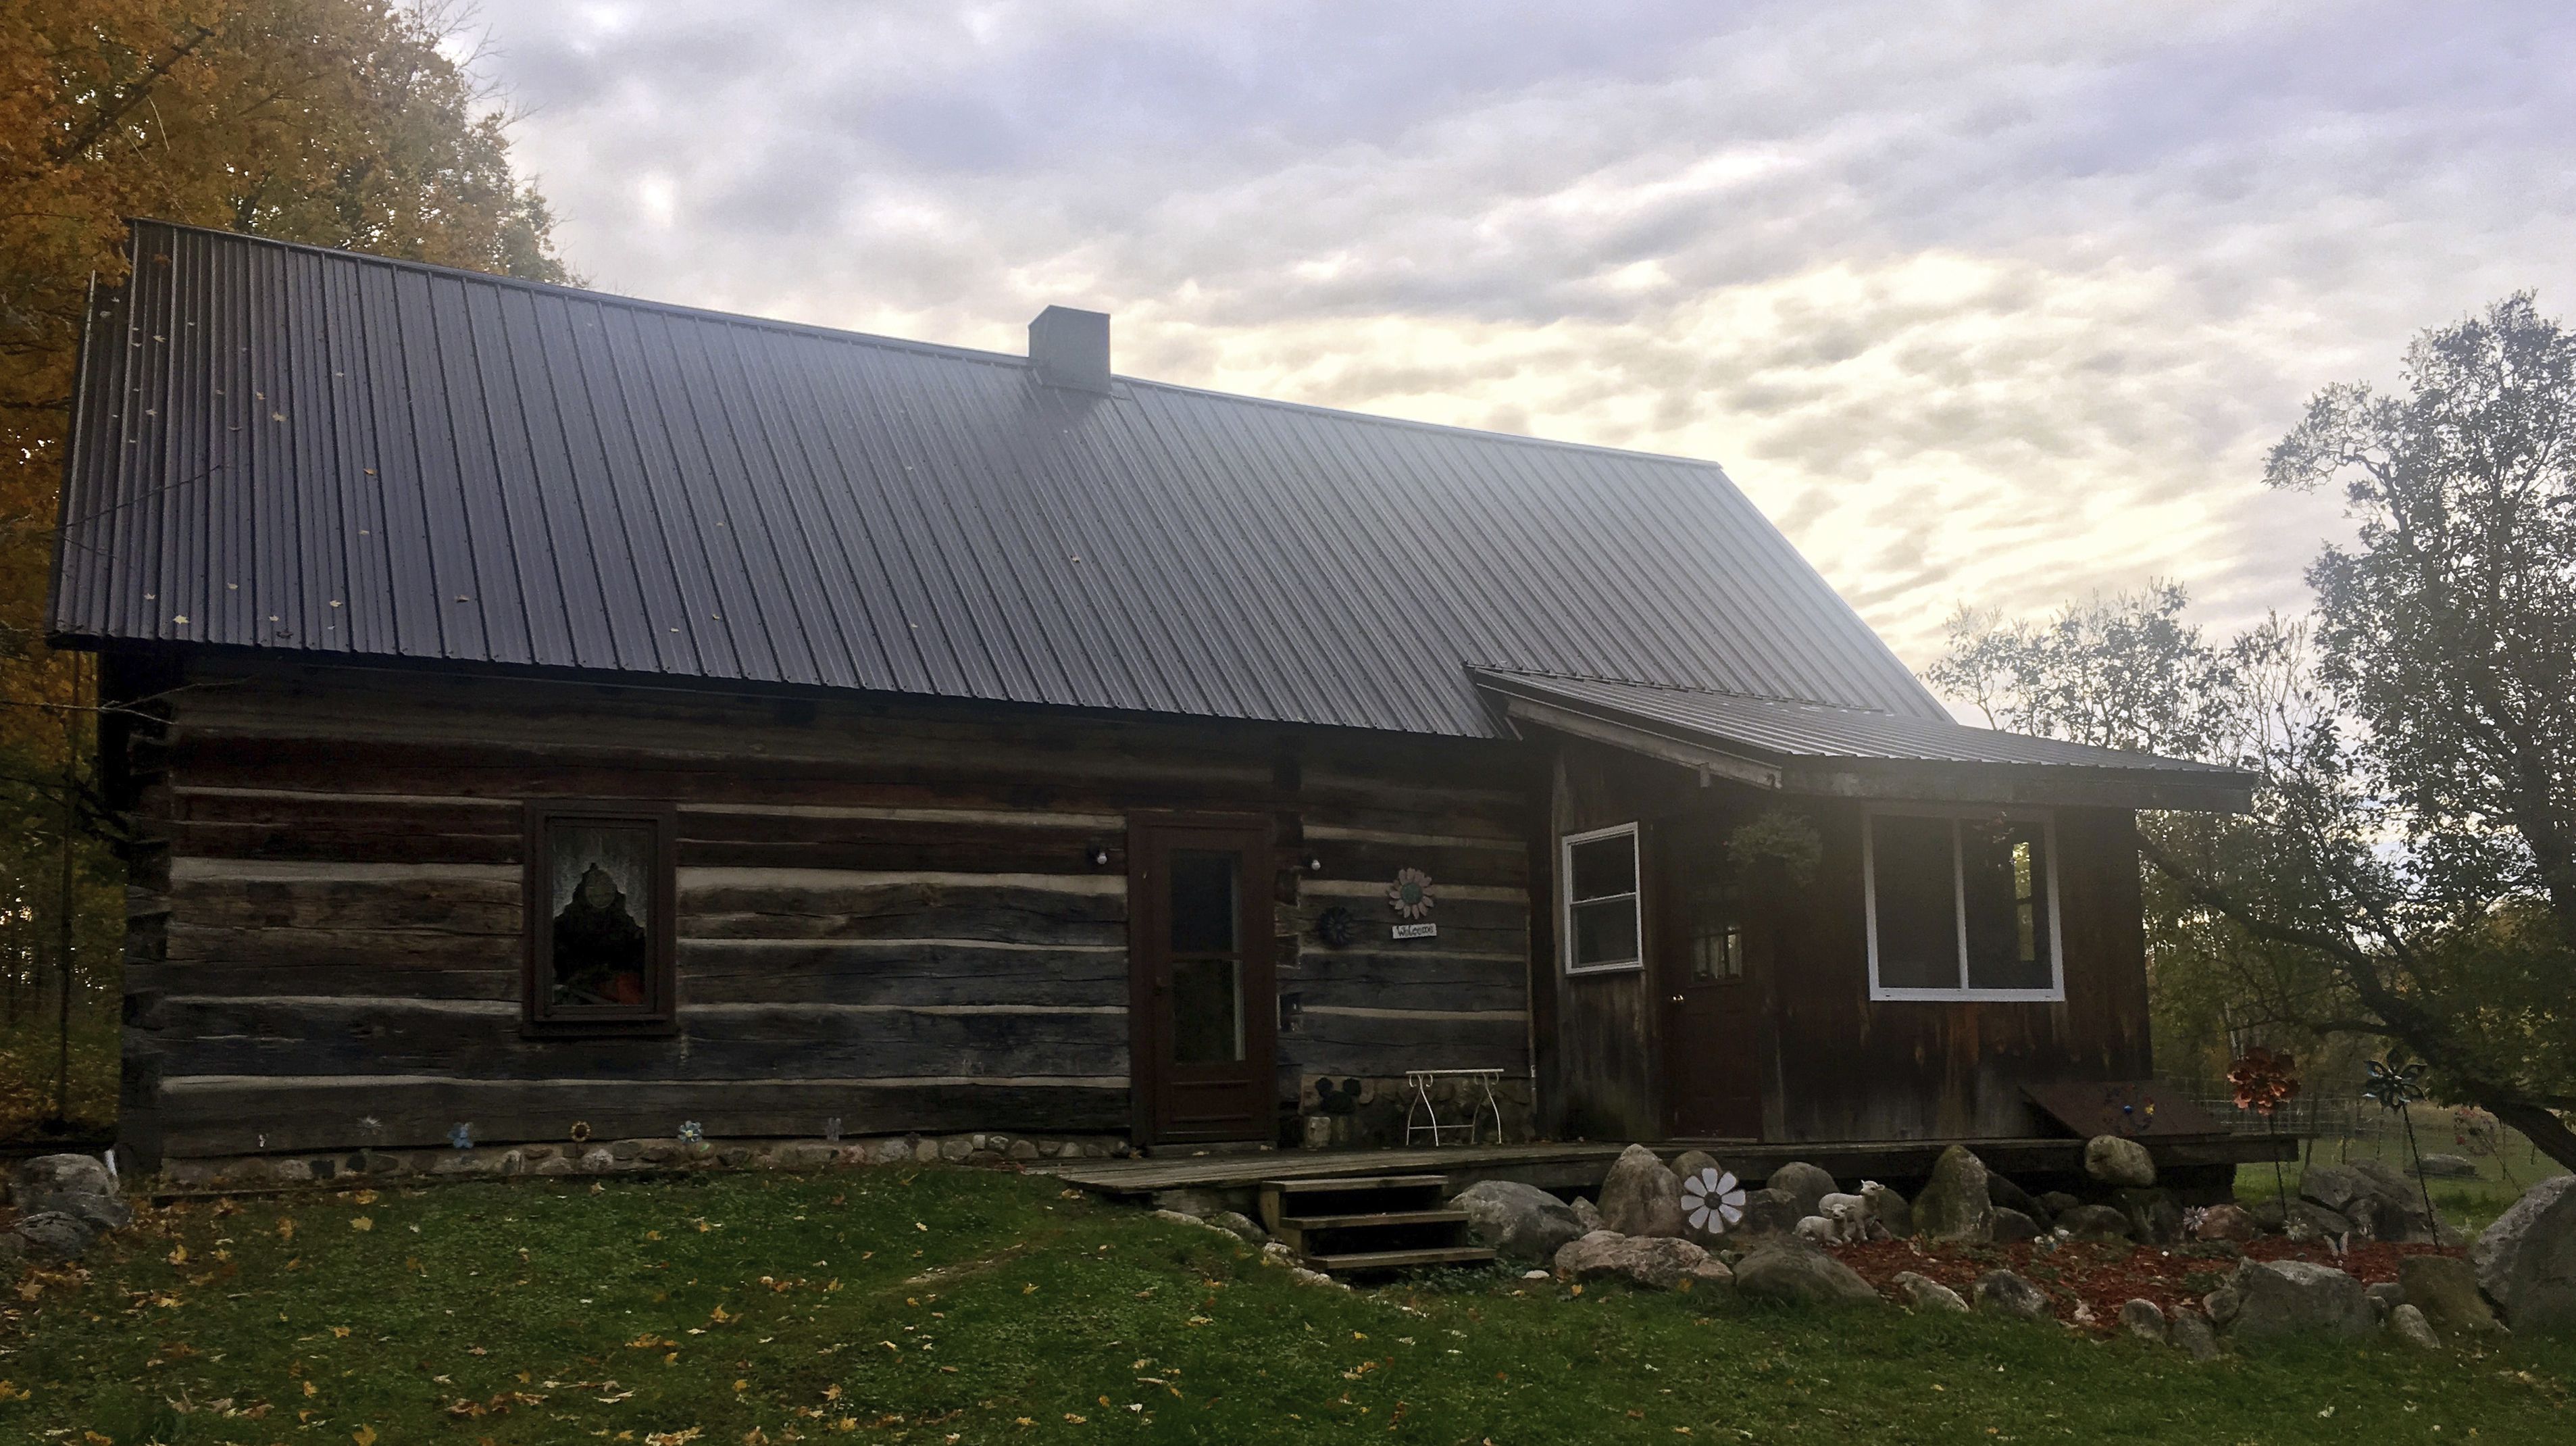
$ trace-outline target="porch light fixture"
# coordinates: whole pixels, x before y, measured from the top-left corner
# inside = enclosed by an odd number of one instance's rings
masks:
[[[1086,849],[1085,858],[1089,866],[1096,869],[1107,867],[1110,861],[1110,851],[1106,846],[1094,845]]]
[[[1321,875],[1324,871],[1324,862],[1318,854],[1308,853],[1299,861],[1299,868],[1308,875]]]

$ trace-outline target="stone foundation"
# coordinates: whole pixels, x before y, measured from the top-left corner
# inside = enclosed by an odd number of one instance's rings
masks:
[[[982,1132],[941,1136],[911,1134],[838,1141],[817,1139],[701,1140],[662,1138],[475,1146],[462,1149],[381,1150],[170,1160],[161,1175],[168,1187],[192,1190],[249,1189],[358,1178],[373,1180],[408,1177],[459,1178],[590,1175],[697,1168],[815,1170],[850,1166],[943,1163],[994,1166],[1058,1159],[1109,1159],[1132,1153],[1122,1136],[1036,1137]]]

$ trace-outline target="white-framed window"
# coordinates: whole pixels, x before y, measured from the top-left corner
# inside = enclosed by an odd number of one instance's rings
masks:
[[[2038,810],[1874,808],[1865,815],[1863,849],[1871,998],[1875,1000],[1987,1000],[2041,1002],[2063,1000],[2063,957],[2052,817]]]
[[[1560,876],[1563,901],[1565,970],[1568,974],[1642,969],[1642,936],[1639,879],[1638,826],[1631,823],[1561,837]]]

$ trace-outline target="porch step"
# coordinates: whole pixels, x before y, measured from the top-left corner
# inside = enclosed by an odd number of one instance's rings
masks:
[[[1466,1239],[1467,1213],[1446,1205],[1448,1180],[1443,1175],[1389,1175],[1334,1178],[1264,1180],[1259,1184],[1259,1208],[1264,1226],[1314,1268],[1327,1271],[1389,1271],[1423,1266],[1483,1263],[1494,1259],[1493,1252]]]
[[[1314,1269],[1328,1273],[1350,1273],[1404,1269],[1435,1265],[1466,1265],[1490,1263],[1497,1257],[1491,1249],[1479,1246],[1448,1246],[1442,1247],[1304,1256],[1305,1260]]]

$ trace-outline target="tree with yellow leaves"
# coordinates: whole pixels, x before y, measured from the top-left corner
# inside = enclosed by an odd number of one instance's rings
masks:
[[[111,1004],[118,889],[111,864],[118,831],[94,785],[94,673],[85,660],[44,646],[44,609],[70,397],[88,288],[121,280],[125,218],[148,216],[546,280],[565,280],[545,202],[511,167],[506,112],[456,57],[461,11],[389,0],[13,0],[0,24],[0,1022],[0,1130],[28,1110],[30,1054],[21,1027],[46,976],[60,987],[43,1034],[68,1039],[77,960],[88,1006]],[[61,1116],[65,1045],[55,1044],[42,1085]],[[103,1124],[104,1100],[77,1112]]]

